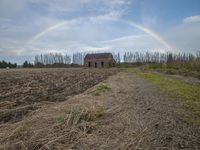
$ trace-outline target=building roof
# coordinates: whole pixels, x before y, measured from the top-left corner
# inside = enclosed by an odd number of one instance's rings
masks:
[[[97,53],[93,54],[87,54],[85,57],[85,59],[106,59],[110,57],[111,56],[112,58],[112,54],[110,53]]]

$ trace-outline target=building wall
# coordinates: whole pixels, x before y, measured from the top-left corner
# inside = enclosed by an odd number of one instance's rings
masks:
[[[115,62],[114,61],[112,58],[112,57],[108,59],[95,59],[97,60],[93,59],[87,60],[87,58],[84,62],[84,65],[87,67],[89,67],[89,63],[90,61],[90,66],[91,68],[95,68],[95,62],[96,64],[96,68],[104,68],[113,67]],[[102,63],[103,61],[103,65],[102,67]]]

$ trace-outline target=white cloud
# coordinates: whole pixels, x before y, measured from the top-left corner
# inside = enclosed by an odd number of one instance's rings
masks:
[[[184,18],[183,21],[185,23],[191,23],[200,22],[200,15],[196,16],[192,16]]]
[[[108,46],[84,46],[86,47],[82,47],[82,51],[87,52],[91,52],[104,51],[112,50],[112,47]]]
[[[175,26],[166,32],[165,36],[169,42],[170,41],[173,44],[175,48],[180,50],[188,52],[192,52],[199,51],[200,49],[200,41],[199,43],[200,35],[200,25],[198,24],[189,23],[184,23]]]
[[[134,35],[121,37],[109,40],[103,41],[100,42],[103,43],[111,43],[120,42],[124,41],[131,40],[135,39],[148,37],[148,35],[144,34],[140,34],[142,35]]]
[[[160,51],[161,53],[161,48],[163,53],[163,50],[166,50],[166,47],[161,44],[160,42],[155,40],[154,38],[147,34],[143,34],[137,35],[133,34],[135,35],[130,35],[117,38],[110,40],[105,41],[101,41],[100,44],[111,48],[111,50],[116,50],[121,52],[126,51]],[[159,50],[158,48],[159,46]]]
[[[119,10],[120,7],[124,6],[128,6],[131,2],[131,0],[50,0],[52,1],[46,0],[27,0],[28,2],[32,4],[43,5],[48,11],[53,12],[72,12],[87,9],[91,11],[91,9],[93,13],[96,12],[107,12],[111,10]]]
[[[122,15],[122,13],[117,11],[113,11],[102,15],[98,15],[94,17],[90,17],[90,21],[92,21],[94,23],[102,23],[104,21],[114,21],[119,19]]]

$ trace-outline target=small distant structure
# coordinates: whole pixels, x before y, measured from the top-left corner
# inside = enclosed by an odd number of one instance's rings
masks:
[[[103,68],[114,67],[116,62],[115,61],[112,54],[110,53],[97,53],[93,54],[87,54],[84,59],[84,65],[85,67],[94,68]]]

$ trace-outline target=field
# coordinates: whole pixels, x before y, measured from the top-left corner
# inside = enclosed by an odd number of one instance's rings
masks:
[[[23,116],[29,112],[38,108],[44,104],[67,100],[69,96],[75,95],[80,93],[102,81],[112,74],[116,73],[116,70],[99,70],[77,69],[18,69],[14,70],[0,70],[0,86],[1,84],[0,93],[0,122],[16,122],[23,118]]]
[[[175,75],[171,75],[155,72],[151,70],[128,67],[130,68],[92,69],[75,68],[61,69],[27,69],[5,70],[0,70],[0,110],[0,150],[22,150],[32,149],[35,150],[63,150],[67,149],[74,150],[86,150],[90,149],[113,150],[117,149],[122,150],[152,150],[156,149],[161,150],[200,150],[200,142],[200,82],[197,78]]]

